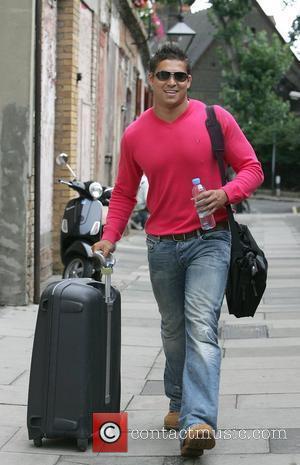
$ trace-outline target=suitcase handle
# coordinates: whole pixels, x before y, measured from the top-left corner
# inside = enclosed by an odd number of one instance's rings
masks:
[[[106,258],[100,251],[94,252],[94,256],[100,263],[101,271],[105,278],[105,301],[107,305],[107,323],[106,360],[105,392],[105,404],[109,404],[111,400],[110,389],[110,383],[111,353],[111,335],[112,315],[113,305],[111,297],[111,276],[113,272],[113,267],[116,261],[111,252]]]
[[[94,251],[93,257],[96,258],[100,266],[100,268],[113,268],[113,265],[114,267],[116,261],[112,253],[109,253],[108,256],[105,257],[101,251],[99,250],[95,252]]]
[[[102,251],[96,251],[93,256],[97,259],[100,264],[101,270],[102,273],[105,278],[105,302],[108,304],[112,303],[111,302],[111,276],[113,272],[113,267],[116,261],[114,257],[111,253],[106,257],[100,252]]]

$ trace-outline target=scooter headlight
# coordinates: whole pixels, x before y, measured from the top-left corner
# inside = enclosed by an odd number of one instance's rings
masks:
[[[89,187],[89,191],[91,195],[94,199],[99,199],[101,196],[103,192],[103,190],[101,184],[97,182],[92,182]]]
[[[62,221],[61,228],[62,232],[66,234],[68,233],[68,223],[67,219],[63,219]]]

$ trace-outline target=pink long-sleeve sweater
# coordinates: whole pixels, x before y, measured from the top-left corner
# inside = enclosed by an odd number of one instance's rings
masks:
[[[189,100],[189,105],[183,114],[171,123],[160,120],[151,107],[126,129],[121,142],[121,152],[118,173],[109,208],[107,221],[102,238],[114,243],[120,239],[136,201],[136,196],[142,174],[145,173],[149,182],[147,205],[150,215],[145,228],[147,233],[157,235],[185,233],[200,228],[200,223],[191,196],[193,178],[199,177],[206,189],[217,189],[222,187],[221,179],[217,163],[213,155],[210,140],[205,124],[206,117],[205,104],[196,100]],[[223,186],[230,203],[237,203],[250,195],[263,182],[263,174],[261,166],[252,147],[239,127],[233,116],[220,106],[215,106],[216,114],[223,131],[225,143],[225,164],[230,164],[238,176]],[[215,212],[216,223],[227,218],[226,207]]]

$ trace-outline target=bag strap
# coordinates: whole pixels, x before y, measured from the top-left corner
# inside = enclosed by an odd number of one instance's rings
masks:
[[[212,148],[214,155],[217,160],[221,176],[222,181],[222,185],[226,185],[226,178],[224,166],[223,162],[224,154],[224,138],[222,130],[219,122],[216,117],[215,111],[213,106],[206,106],[207,119],[206,120],[206,125],[211,141]]]
[[[220,173],[223,187],[226,183],[226,178],[224,164],[224,138],[221,126],[216,116],[214,106],[206,106],[207,119],[206,119],[205,123],[210,137],[212,148],[213,153],[218,163]],[[232,241],[235,245],[236,249],[242,254],[237,227],[234,218],[232,209],[229,203],[226,207],[227,210],[229,223],[232,236]]]

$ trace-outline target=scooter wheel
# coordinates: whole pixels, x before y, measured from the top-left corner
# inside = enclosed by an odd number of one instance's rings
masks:
[[[63,278],[83,278],[87,277],[88,278],[92,277],[95,272],[94,267],[92,262],[84,257],[80,256],[71,256],[67,262],[63,274]]]

